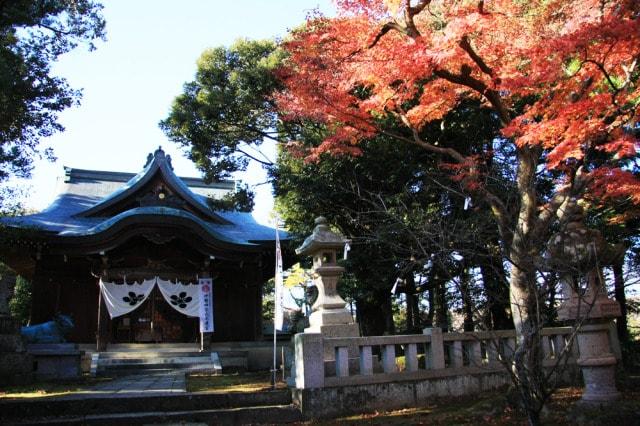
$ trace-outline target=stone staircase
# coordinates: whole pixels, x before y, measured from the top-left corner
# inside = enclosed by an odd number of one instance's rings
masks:
[[[113,395],[98,397],[65,397],[22,400],[0,400],[0,425],[127,425],[178,424],[200,423],[211,424],[276,424],[298,422],[303,419],[299,409],[291,404],[291,392],[285,388],[281,390],[241,393],[191,393],[151,396],[139,395],[134,397]]]
[[[200,352],[197,344],[110,344],[105,352],[93,353],[92,370],[98,375],[105,375],[109,376],[131,374],[144,374],[152,372],[172,371],[179,370],[189,372],[196,372],[220,373],[222,368],[217,352]]]

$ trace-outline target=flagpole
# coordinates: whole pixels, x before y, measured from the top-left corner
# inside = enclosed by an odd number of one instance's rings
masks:
[[[274,312],[273,335],[273,361],[271,382],[273,390],[276,388],[277,372],[277,331],[282,328],[282,316],[281,295],[282,289],[280,288],[282,285],[282,261],[279,237],[278,224],[279,220],[277,216],[275,217],[276,247],[275,252],[276,256],[275,263],[275,274],[274,297]]]
[[[273,364],[271,381],[272,387],[274,390],[276,387],[276,371],[277,373],[276,366],[276,336],[277,332],[275,326],[275,322],[274,320],[273,337]]]

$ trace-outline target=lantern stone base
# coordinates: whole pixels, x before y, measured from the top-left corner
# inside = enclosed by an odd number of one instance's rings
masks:
[[[356,330],[358,329],[357,325],[353,323],[353,319],[351,315],[344,307],[344,302],[340,308],[320,308],[310,314],[309,321],[310,326],[304,331],[307,332],[319,333],[321,327],[339,325],[337,326],[350,325],[355,326]],[[356,337],[359,335],[353,336],[350,334],[343,336],[342,335],[330,336],[331,337]]]
[[[558,309],[558,315],[559,319],[564,320],[582,319],[587,318],[591,319],[600,318],[610,318],[612,319],[621,316],[621,309],[618,302],[607,298],[599,298],[591,305],[577,298],[573,298],[563,304]]]
[[[580,402],[584,404],[600,404],[614,401],[619,398],[619,393],[615,384],[615,366],[617,361],[610,349],[610,344],[608,332],[609,328],[607,323],[583,325],[578,332],[577,338],[580,351],[580,358],[576,361],[581,368],[585,385],[585,389],[582,398]]]
[[[305,329],[305,333],[319,333],[325,338],[360,337],[358,324],[353,322],[351,315],[343,309],[342,311],[343,315],[330,316],[326,309],[314,312],[310,317],[310,322],[311,326]],[[341,317],[342,323],[326,323],[317,324],[313,320],[315,314],[325,313],[325,316],[316,315],[316,319],[320,318],[325,319],[330,318],[330,321],[336,321]],[[326,347],[324,354],[324,361],[335,361],[335,354],[330,347]],[[358,356],[358,348],[354,345],[348,346],[348,353],[350,358],[354,358]]]
[[[323,337],[328,338],[355,337],[359,337],[359,329],[357,324],[352,323],[350,324],[343,324],[323,325],[316,328],[310,327],[305,329],[305,333],[319,333],[323,335]]]

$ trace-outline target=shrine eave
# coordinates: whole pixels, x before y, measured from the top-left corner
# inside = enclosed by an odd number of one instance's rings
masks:
[[[159,149],[148,156],[146,165],[139,174],[66,168],[64,186],[55,200],[48,208],[38,213],[22,216],[0,218],[0,224],[17,231],[22,245],[46,243],[76,252],[121,244],[127,239],[141,234],[154,242],[154,235],[160,236],[157,241],[168,241],[174,238],[195,240],[191,244],[202,244],[201,251],[227,249],[236,255],[271,250],[275,241],[275,229],[257,223],[251,213],[213,210],[207,198],[215,193],[219,197],[236,186],[232,181],[209,183],[197,178],[179,178],[173,171],[170,157]],[[288,234],[281,231],[280,240],[288,240]],[[198,189],[200,193],[193,192],[190,188]]]

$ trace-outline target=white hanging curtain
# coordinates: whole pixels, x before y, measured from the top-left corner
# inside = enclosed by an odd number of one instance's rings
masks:
[[[163,280],[158,277],[157,282],[159,288],[163,296],[167,302],[172,307],[179,312],[191,317],[199,317],[199,286],[195,284],[184,283],[177,281],[172,282]]]
[[[100,279],[100,288],[109,314],[112,319],[126,314],[134,310],[138,307],[147,299],[153,288],[156,282],[156,278],[139,282],[127,283],[125,278],[125,284],[119,284],[112,282],[105,282]]]

